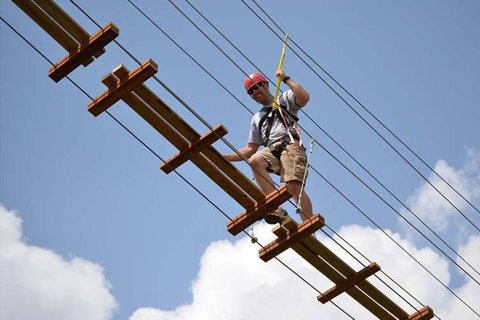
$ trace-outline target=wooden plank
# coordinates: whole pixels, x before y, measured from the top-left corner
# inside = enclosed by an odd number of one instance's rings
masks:
[[[301,241],[314,252],[320,256],[337,270],[345,277],[349,277],[355,274],[355,270],[349,266],[320,242],[312,237],[308,237]],[[381,305],[387,310],[398,318],[400,319],[404,319],[408,317],[408,313],[407,313],[395,303],[370,283],[366,280],[356,285],[358,287]]]
[[[95,116],[97,116],[107,109],[112,105],[122,98],[122,96],[141,84],[156,73],[159,68],[153,60],[149,59],[140,66],[130,73],[128,77],[119,81],[116,86],[107,90],[88,104],[88,111]]]
[[[272,232],[279,238],[286,236],[286,235],[288,232],[289,231],[285,229],[282,224],[280,224],[278,225],[272,229]],[[291,219],[290,217],[286,219]]]
[[[380,266],[375,263],[371,263],[370,265],[364,268],[360,271],[356,273],[352,276],[345,279],[342,283],[338,284],[322,294],[317,297],[318,300],[324,304],[331,300],[342,293],[351,288],[371,275],[372,275],[380,270]]]
[[[101,81],[107,88],[112,88],[117,85],[118,81],[118,80],[113,74],[110,73],[106,75],[101,79]]]
[[[40,7],[68,33],[80,44],[81,44],[89,40],[90,34],[85,30],[71,17],[59,6],[55,2],[51,0],[32,0]],[[97,58],[107,51],[103,48],[93,54],[94,57]],[[82,65],[86,66],[94,60],[89,58]]]
[[[90,34],[84,29],[69,15],[58,5],[54,1],[50,0],[32,0],[40,7],[54,20],[66,31],[75,39],[81,44],[86,42],[90,39]],[[104,51],[103,52],[99,52],[99,54],[94,56],[96,57],[100,56]]]
[[[231,221],[227,223],[227,229],[232,235],[236,235],[256,221],[262,219],[269,213],[274,211],[279,206],[292,197],[291,191],[287,188],[287,185],[284,185],[279,188],[266,196],[263,201],[256,203],[254,207],[245,211],[239,215]]]
[[[259,250],[259,256],[262,260],[266,262],[273,258],[284,251],[291,247],[293,244],[297,243],[305,237],[311,235],[312,233],[325,226],[325,220],[320,214],[316,214],[316,215],[298,225],[296,229],[288,231],[284,236],[277,239],[273,241],[269,244]]]
[[[220,124],[207,133],[201,137],[196,141],[188,146],[187,148],[182,150],[174,156],[161,165],[160,168],[162,170],[167,174],[171,172],[187,161],[193,156],[201,152],[206,148],[229,132],[224,126]]]
[[[55,21],[54,21],[32,2],[29,0],[12,0],[12,1],[53,38],[56,41],[65,49],[69,52],[77,48],[78,44],[71,36],[57,25]]]
[[[130,72],[123,64],[118,65],[116,68],[112,70],[112,72],[117,78],[121,80],[122,79],[128,76]]]
[[[188,146],[188,142],[182,137],[167,123],[151,110],[148,105],[131,92],[125,94],[121,99],[129,106],[141,117],[178,149],[182,149]],[[115,87],[119,81],[113,74],[108,74],[102,78],[102,83],[106,85],[109,88]]]
[[[178,132],[182,134],[188,141],[193,142],[199,139],[201,135],[196,131],[183,119],[174,111],[163,101],[157,96],[151,90],[145,86],[140,86],[135,88],[134,92],[143,100],[155,111],[163,118],[174,127],[176,128]]]
[[[90,34],[85,30],[71,17],[59,6],[55,2],[51,0],[32,0],[40,7],[67,32],[80,43],[86,42],[90,38]]]
[[[162,117],[182,134],[185,138],[191,142],[198,140],[200,136],[193,128],[180,117],[164,102],[149,89],[145,86],[140,86],[134,89],[134,92],[148,104]],[[229,161],[214,148],[213,147],[209,147],[202,152],[209,159],[233,181],[250,196],[257,202],[261,201],[265,198],[265,194],[248,178],[241,172]]]
[[[147,104],[134,94],[129,92],[121,98],[137,113],[179,150],[185,149],[189,144],[173,127],[155,113]],[[213,164],[207,159],[201,155],[198,155],[191,159],[191,161],[221,188],[243,207],[247,209],[253,207],[255,203],[252,199],[233,183]],[[102,78],[102,82],[109,88],[115,87],[119,82],[111,73]]]
[[[101,48],[101,49],[93,54],[94,57],[97,58],[98,58],[106,52],[106,49],[105,48]]]
[[[56,82],[60,81],[62,79],[95,53],[114,39],[119,35],[119,30],[113,23],[109,23],[104,28],[100,30],[94,35],[65,57],[49,70],[49,77]]]
[[[408,317],[408,320],[425,320],[432,319],[434,316],[434,312],[428,305],[417,312],[413,314]]]
[[[341,283],[346,278],[326,262],[302,242],[300,242],[292,246],[293,250],[308,262],[315,268],[333,282],[336,283]],[[396,320],[396,318],[389,313],[376,302],[358,288],[354,287],[347,291],[347,292],[351,297],[363,306],[378,318],[384,320]]]

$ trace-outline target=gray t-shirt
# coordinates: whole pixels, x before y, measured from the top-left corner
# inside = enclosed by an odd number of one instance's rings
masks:
[[[257,144],[262,145],[264,140],[263,138],[266,134],[266,127],[264,124],[263,128],[259,128],[259,124],[261,117],[260,112],[257,112],[253,117],[250,126],[250,132],[248,140],[248,143],[253,143]],[[295,104],[295,96],[292,90],[287,90],[279,97],[277,102],[280,106],[280,104],[286,105],[286,109],[293,115],[297,116],[300,107]],[[269,137],[268,137],[271,141],[275,141],[289,135],[283,123],[281,117],[276,117],[273,121]],[[274,116],[270,112],[269,117]]]

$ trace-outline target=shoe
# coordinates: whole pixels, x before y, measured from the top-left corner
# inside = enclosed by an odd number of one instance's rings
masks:
[[[288,218],[288,214],[286,210],[282,208],[279,208],[274,211],[275,212],[270,213],[265,217],[265,221],[269,224],[275,224],[280,223],[287,219]]]

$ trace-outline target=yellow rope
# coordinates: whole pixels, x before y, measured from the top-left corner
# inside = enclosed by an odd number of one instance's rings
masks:
[[[277,69],[277,71],[280,70],[282,70],[283,66],[283,63],[285,55],[287,41],[288,37],[288,33],[287,33],[284,40],[281,57],[279,65]],[[281,81],[282,80],[281,77],[278,77],[278,78],[275,91],[273,107],[279,108],[278,107],[278,105],[276,101],[278,94]]]

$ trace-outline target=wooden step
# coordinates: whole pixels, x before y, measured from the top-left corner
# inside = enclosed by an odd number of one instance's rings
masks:
[[[228,133],[227,129],[222,125],[218,125],[209,132],[201,137],[193,143],[188,145],[188,147],[182,150],[163,164],[159,168],[168,174],[190,159],[193,156],[201,152],[213,143]]]
[[[255,222],[262,219],[266,217],[267,214],[276,210],[279,206],[292,197],[291,193],[286,184],[279,188],[268,195],[261,202],[257,202],[254,207],[250,209],[243,212],[231,221],[227,223],[227,229],[232,235],[236,235],[249,226]]]
[[[324,304],[331,300],[337,296],[363,281],[368,277],[379,271],[381,269],[380,266],[375,263],[371,263],[371,264],[360,271],[351,276],[347,278],[343,281],[317,297],[318,300]]]
[[[273,258],[279,254],[286,250],[296,243],[297,243],[305,237],[310,235],[324,226],[325,226],[325,219],[319,214],[317,214],[311,218],[306,220],[297,226],[295,222],[295,228],[286,232],[286,234],[267,245],[263,248],[259,250],[259,256],[262,260],[266,262]],[[288,219],[293,221],[290,217]],[[285,224],[289,223],[287,220]],[[282,227],[279,226],[275,228]]]
[[[111,23],[92,36],[86,31],[58,5],[53,0],[11,0],[68,52],[68,55],[61,60],[53,67],[49,71],[49,77],[57,82],[67,75],[81,64],[88,66],[94,59],[94,57],[98,57],[105,52],[104,46],[118,36],[118,28]]]
[[[51,18],[40,9],[36,4],[29,0],[11,0],[21,9],[57,42],[66,50],[70,52],[75,49],[76,49],[79,43],[71,36],[65,31]],[[93,58],[90,60],[93,61]]]
[[[80,44],[86,43],[90,38],[90,34],[84,29],[71,17],[58,5],[52,0],[33,0],[35,3],[69,34]],[[105,52],[105,49],[101,48],[101,49],[93,54],[94,57],[97,58]]]
[[[407,320],[425,320],[432,319],[434,316],[434,312],[428,305],[417,312],[409,316]]]
[[[56,82],[60,81],[72,71],[85,61],[89,59],[92,55],[99,51],[110,42],[114,40],[119,34],[119,30],[113,23],[109,23],[104,28],[100,30],[94,35],[71,52],[49,70],[49,77]]]
[[[99,115],[122,98],[125,94],[130,92],[136,87],[140,85],[152,76],[158,71],[158,66],[153,60],[149,59],[133,71],[125,78],[121,80],[113,87],[108,89],[88,104],[88,111],[95,116]]]

